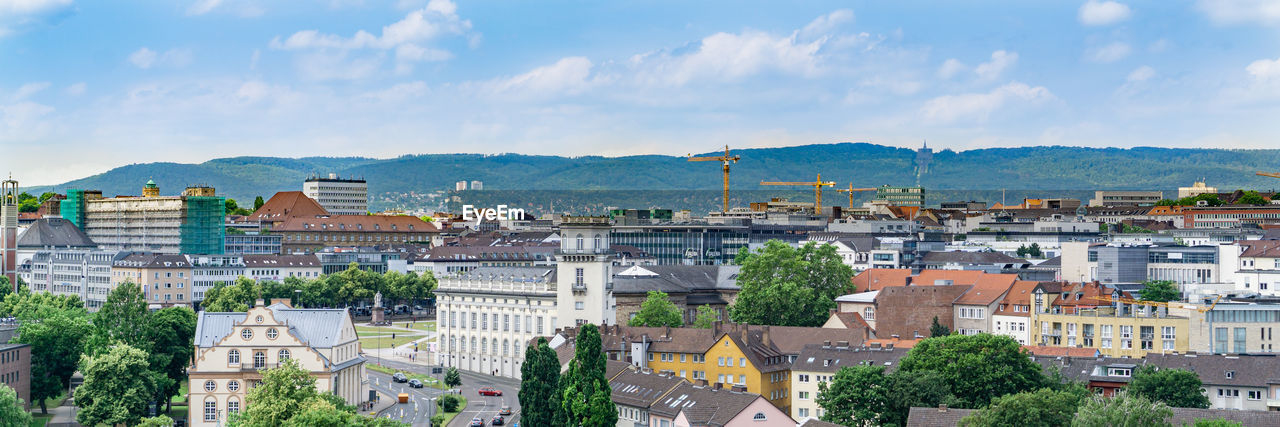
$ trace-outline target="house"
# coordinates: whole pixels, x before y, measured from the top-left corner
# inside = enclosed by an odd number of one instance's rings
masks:
[[[1252,241],[1239,241],[1235,243],[1242,247],[1243,251],[1239,256],[1239,262],[1235,276],[1236,290],[1242,292],[1255,292],[1267,296],[1280,296],[1280,240],[1256,240]]]
[[[819,392],[819,384],[830,381],[837,371],[844,367],[859,366],[883,366],[887,373],[896,369],[898,362],[909,350],[901,348],[879,348],[833,345],[829,342],[806,345],[791,366],[791,417],[799,421],[820,418],[823,414],[823,409],[816,402]]]
[[[1265,411],[1280,411],[1280,379],[1277,374],[1280,370],[1280,360],[1274,355],[1239,355],[1153,354],[1147,356],[1146,365],[1153,365],[1163,369],[1184,369],[1192,371],[1200,377],[1205,391],[1214,409],[1227,409]]]
[[[864,292],[875,291],[887,286],[906,286],[912,273],[910,269],[887,268],[885,269],[870,269],[860,272],[851,279],[855,287],[854,292]]]
[[[880,291],[871,291],[869,292],[862,292],[846,295],[839,296],[835,300],[837,304],[837,312],[842,313],[858,313],[863,321],[871,328],[875,329],[875,299]]]
[[[1004,335],[1013,338],[1023,345],[1030,343],[1030,337],[1029,330],[1030,326],[1031,292],[1040,282],[1017,280],[1001,300],[992,316],[994,327],[990,332],[997,335]]]
[[[913,339],[928,337],[934,319],[947,328],[954,330],[954,302],[970,289],[973,285],[943,285],[936,286],[893,286],[881,288],[875,300],[875,311],[877,320],[876,335],[880,339],[890,338]]]
[[[772,405],[761,395],[736,389],[728,389],[720,387],[683,383],[650,408],[651,426],[664,427],[792,427],[797,424],[786,412]]]
[[[387,244],[428,243],[440,232],[436,226],[417,217],[401,215],[338,215],[317,217],[294,217],[286,218],[271,229],[271,233],[282,234],[282,246],[286,252],[313,252],[327,247],[340,246],[367,246]]]
[[[964,335],[975,335],[979,333],[988,333],[994,330],[993,317],[1001,301],[1017,281],[1017,274],[983,274],[978,278],[970,289],[954,301],[954,330]]]
[[[930,251],[922,259],[922,266],[927,269],[950,270],[972,270],[990,273],[999,273],[1003,271],[1030,267],[1031,263],[1026,260],[1012,257],[1000,252],[990,251]]]
[[[1212,420],[1221,419],[1237,422],[1247,427],[1280,425],[1280,412],[1268,411],[1243,411],[1216,409],[1171,408],[1173,415],[1166,421],[1175,426],[1184,426],[1193,425],[1198,420]],[[937,408],[928,408],[912,407],[910,411],[907,426],[914,427],[944,427],[957,426],[960,420],[976,410],[947,408],[943,405]]]
[[[184,255],[136,252],[118,255],[113,261],[111,269],[112,289],[123,283],[129,282],[140,285],[150,308],[157,308],[177,306],[192,306],[192,265]]]
[[[282,282],[287,278],[292,277],[310,280],[318,278],[322,275],[322,265],[316,254],[297,254],[295,255],[243,255],[243,275],[256,281],[268,281]]]
[[[710,306],[717,314],[717,319],[727,319],[727,308],[734,302],[739,291],[736,281],[740,266],[718,265],[636,265],[614,274],[612,279],[617,309],[617,318],[631,320],[639,310],[649,291],[660,291],[668,294],[668,299],[680,309],[684,323],[689,324],[696,320],[698,306]]]
[[[1057,283],[1046,282],[1038,284],[1032,292],[1033,300],[1030,318],[1031,330],[1030,343],[1034,345],[1096,348],[1107,357],[1142,357],[1154,352],[1188,352],[1191,330],[1189,316],[1192,310],[1174,308],[1169,309],[1119,302],[1112,303],[1097,298],[1102,297],[1116,298],[1132,296],[1127,293],[1096,283]]]
[[[263,228],[270,229],[291,218],[313,218],[331,215],[328,211],[312,198],[308,197],[301,191],[285,191],[276,193],[261,206],[245,219],[245,222],[258,223]]]
[[[295,309],[278,302],[267,306],[259,305],[243,313],[215,313],[202,311],[198,315],[196,328],[194,361],[188,372],[190,386],[188,419],[192,426],[221,426],[234,413],[245,409],[248,390],[263,379],[261,370],[278,367],[287,360],[293,359],[314,378],[317,390],[323,393],[332,393],[351,405],[362,403],[367,397],[365,359],[361,354],[357,335],[349,314],[343,309]]]
[[[638,425],[650,425],[649,409],[680,385],[688,382],[667,372],[655,373],[651,370],[642,370],[624,362],[616,361],[607,361],[607,375],[611,389],[611,399],[617,408],[619,417],[617,427],[632,427]]]

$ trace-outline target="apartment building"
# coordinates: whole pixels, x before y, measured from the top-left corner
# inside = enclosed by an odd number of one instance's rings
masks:
[[[283,236],[276,234],[263,234],[256,232],[245,234],[229,234],[225,235],[224,253],[236,255],[257,254],[278,254],[282,252],[282,247]]]
[[[650,426],[650,408],[656,404],[679,386],[686,383],[684,379],[665,372],[658,373],[645,369],[639,369],[627,363],[615,361],[607,361],[606,375],[611,389],[611,398],[619,414],[617,427]]]
[[[740,289],[735,282],[741,266],[724,266],[649,265],[645,266],[633,266],[615,274],[612,278],[617,306],[617,318],[631,320],[647,298],[649,290],[667,293],[669,300],[679,308],[684,322],[688,325],[696,319],[698,306],[710,306],[717,314],[717,319],[727,319],[727,309],[735,300]]]
[[[795,421],[789,417],[786,411],[776,407],[759,394],[699,384],[683,383],[650,408],[650,426],[662,427],[705,426],[747,427],[791,427],[796,425]],[[705,408],[716,408],[711,411]]]
[[[220,284],[232,285],[241,276],[245,275],[246,267],[243,256],[235,255],[203,255],[190,254],[184,255],[191,267],[191,299],[196,302],[203,301],[205,292]]]
[[[1031,328],[1031,344],[1039,346],[1096,348],[1103,356],[1141,358],[1149,353],[1172,352],[1186,353],[1189,349],[1191,331],[1189,315],[1193,310],[1178,309],[1168,310],[1161,308],[1117,302],[1112,304],[1094,298],[1099,296],[1130,297],[1120,291],[1094,283],[1073,284],[1069,283],[1041,283],[1032,291],[1033,301],[1030,318]]]
[[[1019,280],[1015,282],[999,303],[991,317],[994,324],[991,334],[1008,336],[1018,341],[1022,346],[1031,344],[1030,331],[1031,327],[1030,318],[1030,313],[1032,301],[1032,292],[1039,282]]]
[[[548,244],[509,246],[485,246],[479,245],[457,246],[436,246],[420,256],[411,260],[411,268],[420,275],[429,272],[438,277],[464,274],[474,269],[483,267],[549,266],[554,265],[554,254],[560,245],[556,244]]]
[[[243,256],[244,270],[243,275],[256,281],[270,281],[283,282],[286,278],[293,277],[309,280],[319,278],[324,271],[320,259],[314,254],[299,254],[297,255],[247,255]]]
[[[1246,225],[1255,226],[1280,223],[1280,206],[1276,205],[1260,206],[1234,206],[1196,207],[1184,210],[1184,224],[1190,228],[1241,228]]]
[[[368,211],[368,189],[367,182],[363,179],[348,179],[340,178],[337,174],[331,173],[326,177],[312,177],[304,181],[303,192],[307,197],[316,201],[330,213],[334,215],[366,215]]]
[[[1268,296],[1280,296],[1280,240],[1253,240],[1237,242],[1244,250],[1239,256],[1239,261],[1235,277],[1236,290],[1248,293],[1255,292],[1261,295]]]
[[[1263,302],[1256,303],[1224,302],[1214,304],[1211,310],[1191,316],[1191,336],[1190,351],[1219,354],[1260,354],[1277,352],[1280,340],[1274,338],[1273,333],[1280,329],[1280,304]]]
[[[282,303],[275,303],[268,306],[259,305],[244,313],[199,312],[195,336],[195,358],[188,372],[190,386],[188,423],[194,426],[219,426],[225,424],[233,413],[244,410],[251,403],[246,400],[248,390],[262,380],[261,370],[278,367],[287,360],[293,359],[314,378],[317,390],[322,393],[332,393],[352,406],[367,400],[365,359],[361,354],[356,332],[347,311],[339,309],[293,309]]]
[[[1240,247],[1232,245],[1210,245],[1192,246],[1170,245],[1093,245],[1081,244],[1064,247],[1062,270],[1064,280],[1097,281],[1104,283],[1138,283],[1150,280],[1167,280],[1181,284],[1234,282],[1239,264]]]
[[[115,286],[113,267],[114,262],[127,253],[112,251],[81,249],[47,249],[37,251],[25,262],[21,271],[21,277],[33,292],[48,292],[58,295],[75,295],[81,298],[87,310],[94,313],[104,304],[108,295]]]
[[[122,283],[128,282],[141,285],[150,309],[177,306],[192,306],[192,265],[184,255],[131,252],[114,259],[112,265],[112,288]]]
[[[820,384],[831,382],[835,374],[844,367],[861,366],[879,366],[884,368],[886,374],[895,371],[899,361],[909,350],[901,348],[874,348],[854,346],[833,346],[830,342],[806,345],[791,366],[791,417],[800,422],[823,417],[824,409],[817,404]]]
[[[999,303],[1014,285],[1017,281],[1017,274],[982,274],[970,289],[954,301],[954,331],[964,335],[975,335],[981,333],[991,333],[994,329],[994,315],[999,307]]]
[[[189,187],[179,196],[161,196],[159,187],[152,181],[147,181],[141,197],[123,196],[108,198],[69,198],[65,201],[74,206],[73,210],[84,212],[83,231],[103,249],[121,251],[145,251],[170,254],[193,253],[219,254],[224,251],[224,219],[225,213],[224,198],[215,196],[214,189],[207,187]],[[62,203],[65,209],[68,203]]]
[[[429,243],[439,232],[435,225],[413,216],[365,215],[337,215],[325,217],[291,217],[272,228],[272,233],[282,235],[283,250],[290,253],[303,252],[315,252],[326,247],[343,246],[370,246],[390,244],[421,243]]]
[[[1159,201],[1163,199],[1163,193],[1160,191],[1134,191],[1112,190],[1095,191],[1094,198],[1089,201],[1089,207],[1132,206],[1153,206]]]

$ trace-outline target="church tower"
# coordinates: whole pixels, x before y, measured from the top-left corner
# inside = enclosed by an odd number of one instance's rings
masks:
[[[610,225],[607,217],[587,217],[565,216],[560,226],[561,248],[556,252],[557,268],[557,329],[590,323],[599,325],[615,323],[616,303],[612,293],[611,270],[612,254],[610,248]]]
[[[16,294],[17,288],[16,247],[19,210],[18,195],[19,197],[18,182],[11,177],[0,184],[0,274],[7,277]]]

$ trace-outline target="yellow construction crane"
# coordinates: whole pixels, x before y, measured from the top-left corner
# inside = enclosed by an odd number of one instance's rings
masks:
[[[815,188],[815,215],[821,214],[821,203],[822,187],[827,186],[834,186],[836,182],[830,181],[822,181],[820,174],[817,174],[817,181],[809,182],[761,182],[761,185],[801,186],[811,186]]]
[[[853,206],[854,194],[855,192],[872,191],[876,191],[876,188],[854,188],[851,182],[847,189],[837,189],[838,192],[848,193],[849,203],[849,208],[853,210]]]
[[[1280,178],[1280,173],[1264,172],[1257,172],[1256,175],[1261,176],[1276,178]]]
[[[709,161],[718,161],[722,162],[723,168],[723,204],[722,213],[727,212],[728,208],[729,187],[730,163],[736,163],[741,157],[737,155],[731,155],[728,147],[726,144],[724,155],[720,156],[694,157],[690,154],[688,160],[692,162]]]
[[[1119,302],[1129,304],[1152,306],[1158,306],[1168,308],[1193,309],[1203,313],[1212,310],[1221,299],[1222,297],[1218,296],[1211,305],[1203,307],[1197,305],[1184,303],[1172,303],[1152,301],[1140,300],[1129,298],[1115,298],[1107,296],[1090,297],[1096,300],[1105,301],[1110,303]]]

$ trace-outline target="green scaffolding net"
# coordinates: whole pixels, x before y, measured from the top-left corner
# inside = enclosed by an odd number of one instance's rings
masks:
[[[225,225],[225,199],[221,197],[187,196],[185,200],[185,211],[181,226],[181,252],[187,254],[220,254],[224,253]]]

